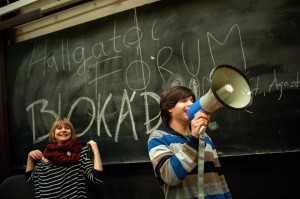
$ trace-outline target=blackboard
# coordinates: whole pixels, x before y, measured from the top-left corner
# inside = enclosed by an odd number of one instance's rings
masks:
[[[214,67],[223,64],[228,64],[234,66],[243,72],[249,80],[253,94],[253,104],[245,110],[239,111],[224,108],[212,113],[212,120],[207,131],[217,146],[220,155],[228,156],[251,155],[265,153],[282,153],[300,150],[299,122],[300,106],[299,72],[300,55],[300,2],[295,0],[255,0],[249,1],[229,0],[225,1],[213,0],[191,0],[179,1],[169,0],[146,5],[33,39],[8,46],[7,51],[7,68],[10,132],[14,167],[25,165],[27,152],[34,148],[42,148],[46,145],[48,133],[55,118],[62,116],[68,117],[73,122],[80,141],[84,143],[90,139],[97,141],[105,164],[148,162],[147,144],[148,134],[160,125],[159,99],[163,89],[173,85],[181,85],[192,87],[198,98],[210,90],[209,74]]]

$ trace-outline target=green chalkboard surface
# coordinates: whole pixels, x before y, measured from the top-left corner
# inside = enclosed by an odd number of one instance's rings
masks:
[[[300,89],[299,85],[300,57],[300,1],[294,0],[229,0],[225,1],[215,0],[186,0],[182,1],[166,0],[133,9],[30,40],[8,46],[7,51],[7,69],[10,133],[13,152],[13,163],[15,167],[25,165],[27,153],[34,148],[43,148],[47,143],[48,132],[55,118],[63,116],[70,118],[74,125],[80,141],[84,143],[93,138],[98,143],[104,163],[109,164],[144,162],[149,161],[147,150],[148,134],[161,124],[159,108],[160,95],[164,88],[174,85],[183,85],[192,88],[198,98],[210,89],[209,74],[213,68],[224,63],[234,66],[243,72],[249,80],[253,94],[253,104],[245,110],[239,111],[224,108],[212,113],[212,120],[206,132],[212,137],[221,155],[227,156],[250,155],[264,153],[280,153],[300,150],[299,122],[300,110]]]

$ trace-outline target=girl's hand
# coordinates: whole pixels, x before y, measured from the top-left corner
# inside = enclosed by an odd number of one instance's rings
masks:
[[[92,140],[91,139],[88,143],[87,141],[87,145],[92,149],[93,153],[98,152],[98,147],[96,142]]]
[[[30,152],[29,151],[28,157],[34,160],[38,160],[42,159],[43,155],[43,153],[39,150],[34,150]]]
[[[94,169],[99,171],[103,171],[103,167],[101,159],[99,150],[98,149],[97,143],[95,141],[91,140],[88,143],[87,141],[87,145],[90,147],[91,147],[92,150],[94,155]]]

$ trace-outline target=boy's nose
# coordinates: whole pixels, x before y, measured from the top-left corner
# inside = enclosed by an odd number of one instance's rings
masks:
[[[192,101],[188,100],[188,107],[192,105],[194,103]]]

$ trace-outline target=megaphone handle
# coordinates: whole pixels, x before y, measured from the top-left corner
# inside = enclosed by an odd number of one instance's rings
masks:
[[[200,139],[204,139],[204,135],[206,128],[205,126],[201,126],[199,131]]]
[[[203,138],[202,140],[201,136],[199,140],[198,155],[198,199],[203,199],[205,198],[204,193],[204,171],[205,153],[205,143]],[[203,126],[202,130],[203,129],[205,130],[206,127]],[[201,131],[200,129],[199,133]]]

